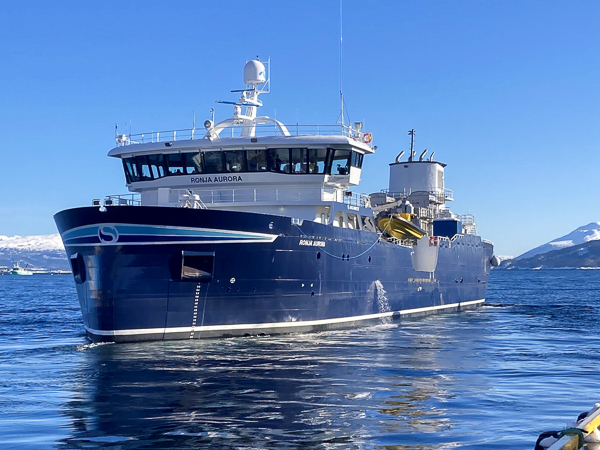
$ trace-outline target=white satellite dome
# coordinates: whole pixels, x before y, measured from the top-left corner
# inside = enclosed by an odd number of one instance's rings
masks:
[[[244,68],[244,80],[245,84],[258,85],[264,83],[266,80],[266,74],[265,67],[260,61],[256,60],[252,60],[247,63]]]

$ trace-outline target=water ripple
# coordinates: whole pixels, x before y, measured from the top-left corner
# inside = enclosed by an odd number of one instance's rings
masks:
[[[1,448],[122,449],[172,448],[251,449],[263,448],[388,449],[481,449],[531,448],[540,431],[560,427],[599,400],[600,342],[596,326],[600,311],[600,271],[551,271],[497,272],[492,273],[488,303],[477,311],[414,319],[357,330],[288,336],[137,344],[89,344],[85,339],[71,277],[0,277],[0,415],[0,444]]]

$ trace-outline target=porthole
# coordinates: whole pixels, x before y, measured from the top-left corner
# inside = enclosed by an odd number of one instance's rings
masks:
[[[368,262],[371,263],[371,259],[372,260],[370,255],[368,258]]]
[[[316,255],[317,259],[319,259],[321,258],[321,253],[319,252],[317,252],[317,257]]]

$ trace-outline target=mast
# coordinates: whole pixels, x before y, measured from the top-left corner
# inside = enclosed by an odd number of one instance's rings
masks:
[[[342,28],[343,30],[342,23],[342,0],[340,0],[340,106],[341,124],[343,130],[344,124],[344,110],[343,89],[343,43]]]
[[[411,145],[410,150],[409,161],[412,162],[414,158],[415,154],[414,147],[414,141],[415,133],[416,133],[414,129],[411,129],[408,133],[411,137]]]

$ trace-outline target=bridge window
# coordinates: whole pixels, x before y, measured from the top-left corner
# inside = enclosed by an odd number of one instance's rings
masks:
[[[194,153],[184,153],[160,155],[152,155],[148,158],[157,158],[157,161],[160,161],[160,158],[164,158],[165,172],[166,175],[178,175],[204,173],[204,169],[200,152]]]
[[[308,149],[308,173],[315,174],[321,174],[325,173],[325,169],[327,158],[328,149]]]
[[[270,171],[283,173],[314,174],[319,174],[330,173],[331,169],[331,164],[330,159],[333,155],[333,150],[323,149],[308,149],[295,148],[291,149],[268,149],[268,166]],[[341,151],[345,153],[350,151]]]
[[[290,174],[331,174],[348,175],[350,166],[361,168],[364,155],[350,150],[334,149],[279,148],[264,150],[237,150],[176,153],[165,154],[143,155],[123,159],[123,165],[127,183],[154,180],[167,176],[186,175],[202,173],[255,172],[263,172],[267,171]]]
[[[308,173],[307,153],[307,149],[293,148],[295,149],[291,149],[291,156],[292,160],[291,167],[291,173]]]
[[[225,168],[227,172],[247,172],[246,155],[246,151],[242,150],[238,150],[234,151],[227,151],[223,152],[225,159]]]
[[[166,154],[165,157],[167,162],[168,172],[169,175],[181,175],[186,173],[185,154]]]
[[[352,152],[351,161],[351,165],[354,167],[361,168],[362,166],[363,159],[364,155],[357,152]]]
[[[267,150],[248,150],[247,154],[248,172],[255,172],[257,171],[262,172],[267,171]]]
[[[135,163],[137,166],[138,172],[140,175],[139,177],[140,181],[147,181],[153,179],[148,162],[147,156],[135,156]]]
[[[140,179],[138,170],[133,158],[128,158],[123,160],[123,164],[127,183],[136,182]]]
[[[290,156],[290,150],[286,148],[287,149],[269,149],[269,168],[271,171],[283,173],[291,173]]]
[[[164,177],[166,172],[165,167],[164,155],[148,155],[148,161],[153,178],[156,179]]]
[[[331,159],[332,160],[331,171],[332,174],[346,175],[349,173],[351,150],[335,150]]]
[[[223,152],[219,151],[211,151],[209,152],[204,152],[204,162],[205,168],[207,173],[219,173],[224,172],[225,165],[223,159]]]
[[[202,155],[199,151],[196,153],[186,153],[188,172],[190,174],[204,173],[204,167],[202,159]],[[191,168],[191,172],[189,171]]]

